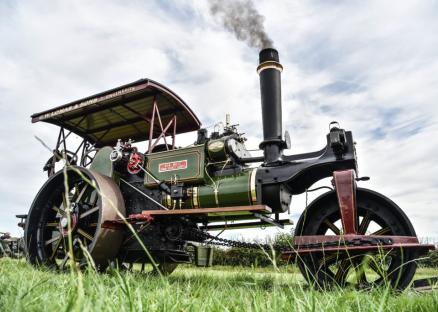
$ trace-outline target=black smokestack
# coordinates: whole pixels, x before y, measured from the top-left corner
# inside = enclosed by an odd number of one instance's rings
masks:
[[[264,16],[258,13],[251,0],[209,0],[211,13],[219,18],[225,28],[229,31],[235,34],[238,40],[245,41],[249,46],[261,49],[271,47],[273,46],[273,42],[266,33],[263,26]]]
[[[282,151],[284,148],[285,143],[282,139],[282,119],[281,96],[281,72],[283,68],[279,61],[279,55],[276,49],[271,48],[267,48],[260,51],[259,58],[259,65],[257,68],[260,78],[261,97],[263,128],[263,133],[264,139],[260,146],[264,151],[265,165],[274,165],[282,160]]]
[[[261,50],[259,56],[259,65],[257,69],[260,77],[263,129],[264,139],[260,146],[264,151],[264,163],[268,166],[273,166],[282,161],[282,152],[286,144],[282,139],[282,122],[281,99],[281,76],[282,66],[279,62],[279,56],[277,51],[273,47],[273,42],[265,31],[263,24],[264,20],[264,16],[257,11],[251,0],[209,0],[211,14],[219,18],[225,28],[234,34],[239,40],[244,41],[250,46]]]

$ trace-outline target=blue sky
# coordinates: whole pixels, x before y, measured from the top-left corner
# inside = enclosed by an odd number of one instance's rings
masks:
[[[191,0],[173,1],[102,1],[0,1],[0,149],[0,229],[17,233],[15,214],[26,212],[45,177],[41,169],[48,156],[46,151],[34,138],[35,134],[50,144],[55,142],[56,128],[50,125],[29,123],[31,114],[144,77],[156,80],[170,87],[190,105],[206,126],[221,120],[228,112],[249,136],[250,147],[255,148],[261,139],[261,122],[258,80],[255,70],[259,53],[225,31],[209,13],[207,2]],[[438,5],[436,1],[274,1],[254,1],[260,13],[265,15],[265,27],[279,51],[283,67],[283,123],[292,135],[292,148],[288,154],[317,150],[324,146],[329,121],[336,120],[345,128],[353,131],[358,149],[360,174],[372,177],[363,186],[374,189],[390,197],[406,211],[420,236],[438,236],[438,144],[438,74]],[[296,197],[291,208],[295,220],[304,208],[303,197]],[[193,141],[193,137],[182,139]],[[251,231],[251,235],[262,235]]]

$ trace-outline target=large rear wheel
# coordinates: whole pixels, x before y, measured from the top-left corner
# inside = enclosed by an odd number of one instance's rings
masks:
[[[393,249],[391,250],[382,250],[376,253],[358,253],[338,252],[326,253],[322,252],[299,257],[298,264],[303,275],[309,283],[320,287],[335,286],[353,286],[357,288],[368,288],[388,284],[395,288],[404,289],[409,285],[416,271],[416,253],[408,249]],[[358,234],[381,235],[416,236],[414,229],[408,218],[396,204],[382,195],[366,189],[357,188],[357,212],[359,217]],[[294,235],[342,235],[342,225],[338,203],[335,192],[328,192],[317,199],[307,208],[300,218]]]
[[[123,199],[118,187],[113,180],[96,172],[80,167],[68,168],[65,174],[63,170],[52,176],[43,186],[33,202],[26,222],[25,235],[26,248],[28,258],[31,263],[64,269],[71,264],[71,260],[80,265],[84,265],[92,259],[97,268],[102,270],[115,258],[122,243],[123,236],[122,232],[109,229],[101,228],[102,223],[107,220],[117,219],[125,215],[125,208]]]

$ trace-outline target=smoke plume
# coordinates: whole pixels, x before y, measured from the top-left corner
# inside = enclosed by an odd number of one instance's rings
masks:
[[[273,42],[265,31],[263,23],[265,18],[256,9],[251,0],[209,0],[211,13],[218,18],[226,29],[234,34],[238,40],[245,41],[249,46],[261,49],[269,47],[273,47]]]

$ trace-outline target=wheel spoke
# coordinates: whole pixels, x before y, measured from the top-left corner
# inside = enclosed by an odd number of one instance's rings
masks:
[[[49,260],[52,260],[56,254],[56,253],[58,250],[62,241],[62,238],[59,238],[59,239],[55,245],[52,253],[50,257],[49,256]]]
[[[327,219],[323,222],[336,234],[334,235],[340,235],[340,229],[333,223]]]
[[[371,235],[383,235],[388,233],[392,230],[388,227],[383,227],[385,228],[382,228],[379,230],[375,232],[370,234]]]
[[[324,256],[319,262],[319,267],[324,266],[328,266],[332,264],[345,258],[345,253],[344,255],[340,255],[338,252],[327,256]]]
[[[375,259],[371,259],[368,264],[371,269],[381,277],[385,279],[385,277],[382,269],[378,267],[375,261]]]
[[[101,207],[97,206],[95,207],[94,207],[88,210],[81,214],[79,218],[80,218],[80,219],[85,217],[99,210],[99,208]]]
[[[52,209],[53,210],[57,213],[62,216],[65,216],[65,211],[55,206],[53,206]]]
[[[75,183],[74,190],[73,198],[77,197],[77,196],[79,192],[78,191],[79,187],[78,183]]]
[[[64,269],[65,266],[70,257],[70,253],[71,251],[71,255],[73,256],[73,261],[75,261],[74,255],[72,250],[70,251],[69,251],[70,248],[64,245],[65,252],[65,256],[62,260],[60,266],[59,266],[61,270]],[[72,244],[73,250],[79,240],[80,239],[76,238],[72,241]]]
[[[59,222],[55,222],[57,221],[53,222],[47,222],[45,226],[48,227],[57,227],[59,224]]]
[[[64,191],[62,194],[62,204],[65,211],[67,208],[67,201],[66,194]]]
[[[358,234],[365,234],[370,224],[371,220],[371,213],[369,212],[367,212],[365,216],[363,218],[359,226]]]
[[[358,259],[357,264],[356,266],[355,264],[356,278],[357,284],[361,285],[365,285],[369,284],[367,280],[365,270],[366,272],[366,266],[367,262],[366,257],[362,257],[362,259]]]
[[[351,259],[344,259],[346,260],[342,260],[338,267],[338,269],[334,278],[338,285],[343,285],[347,276],[349,269],[351,265]]]
[[[74,202],[78,203],[82,198],[86,192],[87,188],[88,190],[89,185],[87,183],[82,189],[78,196],[77,197],[74,201]]]
[[[366,277],[365,270],[361,268],[359,268],[359,271],[357,273],[357,283],[360,285],[365,285],[369,284]]]
[[[56,241],[62,237],[62,235],[57,235],[59,236],[56,236],[46,241],[45,244],[46,246],[50,244],[51,244]]]
[[[78,233],[90,241],[94,240],[93,239],[93,237],[89,234],[83,230],[79,228],[77,231]]]
[[[65,266],[69,258],[69,254],[70,253],[66,252],[65,256],[62,260],[59,266],[61,270],[64,269]]]

